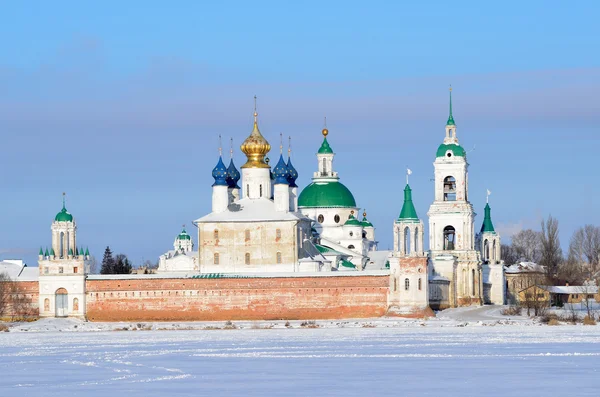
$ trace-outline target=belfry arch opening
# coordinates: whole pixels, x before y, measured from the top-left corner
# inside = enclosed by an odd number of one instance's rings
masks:
[[[410,230],[407,226],[404,230],[404,253],[405,255],[409,255],[411,252],[411,243],[410,245],[411,239],[411,235]]]
[[[455,228],[452,226],[446,226],[443,231],[443,240],[444,244],[443,249],[446,250],[454,250],[455,248],[455,233],[456,235]]]
[[[443,189],[444,197],[444,201],[456,201],[456,181],[454,177],[450,176],[449,176],[444,179]]]

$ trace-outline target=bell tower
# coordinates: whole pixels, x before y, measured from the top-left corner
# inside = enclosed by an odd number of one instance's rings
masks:
[[[467,153],[459,143],[456,126],[452,111],[452,88],[450,88],[449,115],[445,128],[445,136],[443,142],[438,148],[434,164],[434,200],[428,212],[429,220],[429,244],[432,264],[430,276],[440,276],[450,280],[448,305],[452,307],[460,305],[469,305],[475,303],[482,303],[482,279],[479,253],[475,248],[474,219],[476,215],[471,204],[468,199],[468,170]]]

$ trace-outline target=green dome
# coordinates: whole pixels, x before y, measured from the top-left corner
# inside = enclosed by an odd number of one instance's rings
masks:
[[[349,219],[344,223],[344,226],[362,226],[361,222],[355,218],[354,217],[353,215],[350,215]]]
[[[353,208],[357,206],[355,200],[349,189],[340,182],[334,181],[336,182],[314,182],[303,189],[298,199],[298,207],[325,207],[348,208]]]
[[[178,235],[177,240],[191,240],[191,238],[189,234],[187,233],[185,229],[183,229],[181,233]]]
[[[55,220],[55,221],[60,222],[72,222],[73,220],[73,216],[68,212],[64,206],[63,206],[62,210],[56,215]]]
[[[446,157],[446,151],[451,150],[454,156],[463,157],[465,157],[465,150],[460,145],[454,144],[441,144],[438,148],[436,155],[436,157]]]
[[[325,136],[322,144],[318,151],[318,154],[333,154],[333,151],[330,146],[328,142],[326,137]]]

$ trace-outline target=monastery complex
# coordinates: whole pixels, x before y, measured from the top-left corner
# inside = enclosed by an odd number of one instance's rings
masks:
[[[325,127],[322,131],[323,141],[316,153],[316,165],[310,184],[302,189],[296,183],[298,172],[292,163],[289,150],[285,157],[281,146],[277,163],[272,167],[267,156],[272,147],[260,132],[258,114],[255,109],[252,131],[240,147],[247,160],[238,169],[232,158],[227,166],[220,155],[212,172],[212,208],[209,214],[196,214],[197,234],[182,230],[175,238],[172,249],[160,256],[157,274],[105,275],[89,274],[89,252],[77,244],[77,223],[64,204],[51,226],[51,250],[40,250],[38,268],[28,268],[18,261],[5,264],[42,317],[83,317],[94,320],[177,320],[302,319],[370,317],[389,315],[420,317],[448,307],[504,303],[506,282],[500,252],[500,236],[494,231],[490,206],[486,205],[482,224],[476,229],[474,208],[469,201],[467,153],[460,144],[452,111],[452,95],[450,91],[450,111],[434,161],[435,188],[427,214],[428,232],[426,236],[424,222],[412,201],[412,191],[407,179],[402,206],[394,223],[380,229],[393,234],[393,251],[380,251],[374,228],[335,168],[335,140]],[[429,252],[425,250],[425,237],[428,241]]]

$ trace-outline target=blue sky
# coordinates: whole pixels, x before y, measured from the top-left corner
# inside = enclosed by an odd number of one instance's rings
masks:
[[[234,138],[236,164],[244,163],[238,146],[251,130],[253,96],[257,94],[261,130],[273,147],[271,158],[277,158],[279,133],[292,136],[294,163],[300,174],[299,186],[307,185],[316,166],[315,153],[320,144],[323,117],[327,115],[331,145],[336,153],[335,167],[373,223],[383,250],[392,244],[392,223],[401,209],[405,166],[412,168],[411,186],[417,211],[424,220],[433,196],[433,160],[444,135],[449,83],[454,87],[454,114],[461,143],[469,152],[471,200],[478,212],[477,227],[481,224],[486,189],[490,189],[493,221],[507,241],[510,234],[522,228],[539,228],[541,218],[551,214],[559,219],[563,247],[575,228],[586,223],[600,224],[597,206],[600,190],[595,180],[600,129],[600,54],[597,50],[599,3],[591,1],[440,2],[214,2],[180,1],[171,6],[149,1],[84,3],[80,2],[5,2],[0,18],[0,128],[2,151],[0,173],[4,194],[0,195],[0,205],[5,209],[0,232],[0,258],[23,258],[34,266],[39,248],[50,244],[50,224],[61,207],[61,192],[68,193],[68,208],[78,221],[78,241],[100,259],[106,245],[129,256],[136,264],[166,252],[184,222],[193,233],[191,221],[210,211],[211,171],[217,160],[218,134]]]

